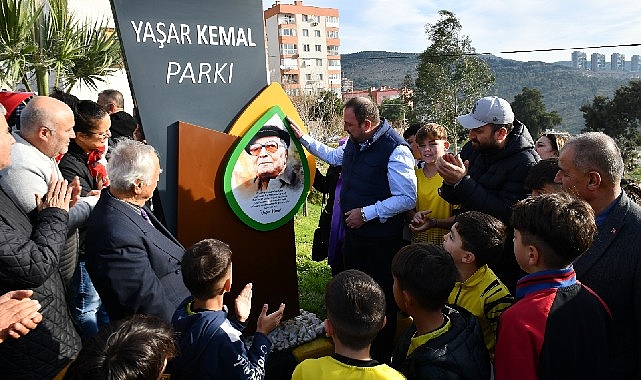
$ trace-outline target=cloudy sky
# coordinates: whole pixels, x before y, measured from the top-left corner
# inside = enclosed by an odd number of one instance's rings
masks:
[[[491,53],[504,58],[526,61],[538,61],[551,62],[571,60],[572,48],[609,45],[641,44],[641,1],[629,0],[492,0],[370,0],[365,2],[352,0],[305,0],[303,5],[338,8],[340,17],[341,54],[370,50],[383,50],[393,52],[423,52],[429,43],[424,32],[426,24],[437,22],[439,10],[445,9],[454,13],[462,24],[462,33],[471,39],[473,47],[480,53]],[[582,49],[589,55],[598,52],[606,55],[606,61],[610,61],[610,54],[614,52],[624,53],[628,62],[633,54],[641,54],[641,46],[596,49]],[[508,54],[500,52],[522,50],[549,49],[560,48],[569,49],[563,51]],[[262,0],[264,9],[269,8],[275,0]],[[293,4],[293,0],[283,0],[281,4]]]

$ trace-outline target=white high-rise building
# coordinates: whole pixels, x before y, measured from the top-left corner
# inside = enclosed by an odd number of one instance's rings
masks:
[[[294,1],[294,4],[282,4],[277,0],[271,7],[264,12],[266,28],[268,59],[268,65],[271,81],[280,82],[288,94],[313,93],[322,90],[330,90],[341,95],[341,79],[339,25],[339,13],[337,8],[322,8],[303,5],[303,1]]]
[[[641,71],[641,60],[640,55],[633,55],[631,58],[631,71],[632,71],[636,72]]]
[[[611,70],[614,71],[625,71],[625,56],[624,54],[616,53],[612,53],[611,56]]]
[[[576,51],[572,52],[572,67],[576,69],[580,69],[584,70],[587,69],[587,57],[585,52],[579,51]]]
[[[596,53],[592,53],[591,56],[591,70],[594,71],[600,71],[605,70],[605,56],[604,54]]]

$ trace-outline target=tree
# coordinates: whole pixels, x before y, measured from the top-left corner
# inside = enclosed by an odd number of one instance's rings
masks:
[[[96,81],[103,81],[102,77],[110,74],[123,66],[119,45],[115,34],[106,28],[103,22],[87,23],[79,23],[73,14],[69,13],[66,0],[0,0],[0,80],[14,87],[18,82],[22,82],[29,91],[34,80],[39,94],[47,95],[49,91],[49,75],[55,75],[55,86],[69,90],[78,81],[96,89]]]
[[[461,130],[455,119],[459,114],[469,112],[477,99],[483,96],[494,82],[494,77],[487,63],[476,56],[469,37],[460,35],[461,25],[454,13],[442,9],[439,13],[440,18],[436,24],[426,24],[426,33],[432,43],[419,57],[419,61],[414,98],[416,111],[418,120],[436,122],[444,126],[450,134],[453,141],[457,141]]]
[[[556,111],[547,112],[544,104],[542,100],[543,96],[538,89],[532,89],[527,87],[523,87],[522,92],[516,95],[511,105],[516,119],[520,121],[526,125],[533,137],[538,136],[546,130],[551,129],[561,124],[562,119]]]
[[[641,133],[638,129],[641,125],[641,80],[630,81],[628,86],[623,86],[616,90],[613,98],[598,96],[594,98],[592,104],[583,105],[580,109],[583,113],[583,117],[585,121],[585,127],[581,132],[600,131],[615,139],[621,151],[627,169],[632,170],[638,165],[634,162],[638,155],[636,149],[641,142]]]
[[[408,73],[404,78],[401,88],[401,97],[404,102],[408,106],[406,110],[405,117],[405,121],[406,125],[408,125],[416,122],[417,117],[414,105],[415,84],[415,80]]]
[[[407,124],[406,120],[406,116],[409,112],[409,107],[407,102],[402,97],[398,97],[393,99],[385,99],[379,107],[381,116],[389,122],[396,128],[400,128],[404,129]]]
[[[325,142],[329,142],[344,134],[343,128],[342,117],[343,101],[337,94],[331,91],[323,90],[319,92],[310,94],[290,95],[290,99],[297,110],[300,116],[311,135],[320,140]]]

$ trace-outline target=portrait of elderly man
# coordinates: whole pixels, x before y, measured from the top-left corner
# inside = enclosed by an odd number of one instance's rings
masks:
[[[250,141],[244,150],[253,157],[252,158],[256,172],[254,182],[258,191],[262,191],[270,189],[287,188],[296,188],[302,185],[300,177],[287,162],[289,153],[288,151],[291,140],[289,133],[280,127],[272,125],[264,125]]]
[[[148,314],[157,316],[169,323],[177,305],[190,294],[183,283],[180,266],[184,251],[183,246],[157,219],[145,204],[152,196],[161,172],[158,155],[154,147],[132,140],[126,139],[119,142],[113,150],[107,166],[110,179],[110,188],[102,190],[100,198],[87,223],[85,252],[87,269],[96,289],[111,320],[118,320],[134,314]]]
[[[247,222],[262,225],[283,221],[299,203],[303,195],[305,184],[305,168],[303,164],[304,157],[302,151],[297,150],[279,114],[274,114],[256,128],[252,128],[248,135],[238,146],[233,156],[237,160],[230,162],[229,191],[227,195],[237,214]]]

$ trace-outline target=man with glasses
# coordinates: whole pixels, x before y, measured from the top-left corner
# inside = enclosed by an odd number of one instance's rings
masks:
[[[110,116],[111,122],[111,128],[112,138],[114,139],[122,137],[134,138],[134,132],[138,124],[136,119],[128,113],[124,111],[124,98],[121,92],[114,89],[108,89],[99,93],[98,97],[96,102],[106,110]]]
[[[257,191],[263,191],[281,188],[298,188],[302,186],[302,182],[296,171],[287,165],[290,134],[280,127],[268,125],[262,127],[250,141],[244,150],[253,157],[252,158],[256,171],[256,176],[254,180]]]

